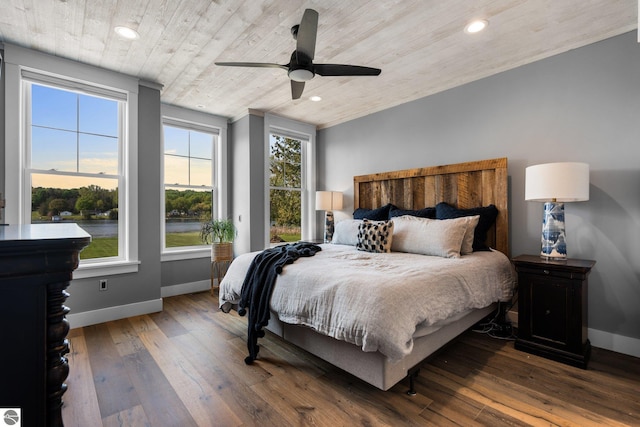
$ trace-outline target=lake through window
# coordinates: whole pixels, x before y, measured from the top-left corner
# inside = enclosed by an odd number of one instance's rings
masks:
[[[31,223],[75,222],[92,236],[92,243],[80,253],[80,259],[86,261],[107,258],[123,258],[125,250],[122,241],[123,219],[118,215],[123,193],[120,188],[124,178],[121,171],[122,131],[124,101],[107,95],[101,96],[86,92],[25,81],[27,137],[27,174],[30,181],[31,195]]]
[[[165,119],[164,130],[164,187],[165,249],[190,247],[203,245],[200,236],[201,222],[212,219],[214,183],[213,176],[214,150],[218,135],[216,131],[202,128],[196,128],[187,124],[168,124]]]

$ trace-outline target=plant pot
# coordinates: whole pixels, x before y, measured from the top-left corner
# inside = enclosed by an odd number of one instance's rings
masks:
[[[213,243],[211,249],[211,257],[212,261],[231,261],[233,258],[233,243],[229,242],[224,242],[222,243]]]
[[[233,259],[233,243],[229,242],[222,243],[213,243],[211,249],[211,292],[213,295],[214,289],[214,285],[220,283],[227,271]]]

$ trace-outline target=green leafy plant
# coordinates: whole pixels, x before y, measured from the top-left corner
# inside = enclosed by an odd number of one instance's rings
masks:
[[[217,220],[211,220],[202,223],[200,234],[200,237],[203,242],[207,244],[229,242],[233,242],[235,237],[236,231],[234,224],[230,219],[219,219]]]

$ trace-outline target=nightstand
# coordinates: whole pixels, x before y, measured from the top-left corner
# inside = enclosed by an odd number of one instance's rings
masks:
[[[574,366],[586,369],[591,348],[588,338],[588,276],[595,262],[589,260],[569,259],[561,261],[547,260],[531,255],[520,255],[512,260],[518,275],[518,337],[515,343],[515,348]]]

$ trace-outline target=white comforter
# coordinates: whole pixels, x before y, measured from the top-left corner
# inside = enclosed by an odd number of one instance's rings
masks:
[[[418,327],[429,326],[469,309],[485,307],[498,300],[507,301],[511,296],[515,278],[509,259],[499,251],[477,252],[454,259],[396,252],[380,254],[357,251],[353,246],[322,244],[322,250],[312,257],[298,259],[295,263],[285,266],[275,285],[271,300],[271,308],[283,322],[308,326],[323,334],[360,346],[365,351],[379,351],[391,360],[401,359],[412,351],[414,333]],[[240,255],[234,260],[220,285],[220,307],[226,312],[239,301],[243,280],[252,260],[258,252]]]

